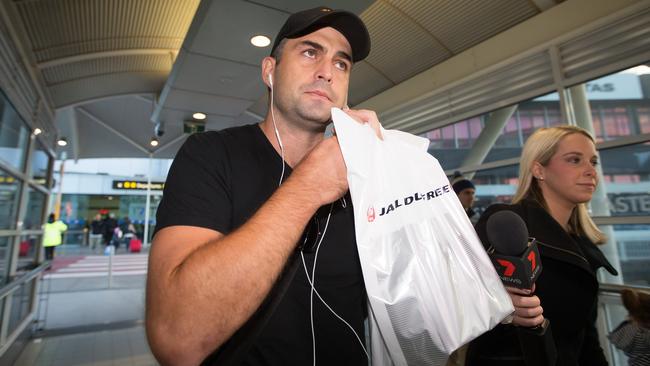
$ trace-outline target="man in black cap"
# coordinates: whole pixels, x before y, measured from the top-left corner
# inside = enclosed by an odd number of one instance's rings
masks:
[[[472,208],[475,200],[475,193],[476,191],[475,186],[472,181],[463,176],[462,176],[460,172],[456,172],[452,181],[452,187],[457,195],[472,224],[476,224],[478,221],[478,216]]]
[[[330,123],[332,106],[342,108],[358,122],[371,124],[379,135],[379,123],[374,112],[348,109],[346,105],[351,66],[369,55],[370,41],[365,24],[353,13],[317,7],[291,15],[276,37],[271,54],[262,61],[262,78],[270,91],[269,113],[260,124],[191,135],[178,153],[170,170],[157,215],[157,226],[150,256],[147,288],[146,327],[151,349],[162,364],[263,365],[307,365],[316,362],[320,365],[367,365],[363,323],[366,316],[365,290],[356,246],[351,203],[345,196],[348,189],[345,167],[336,137],[324,138],[325,127]]]

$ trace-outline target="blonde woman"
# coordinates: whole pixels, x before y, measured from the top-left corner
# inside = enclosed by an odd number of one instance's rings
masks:
[[[489,207],[476,225],[476,230],[486,247],[490,246],[486,233],[486,222],[491,215],[502,210],[510,210],[519,215],[525,222],[530,236],[537,239],[543,266],[543,270],[535,285],[531,296],[519,296],[510,292],[517,309],[511,324],[503,324],[473,341],[468,352],[467,365],[523,365],[522,353],[516,334],[516,326],[533,326],[541,323],[544,318],[549,319],[558,356],[557,365],[608,365],[600,346],[596,328],[598,281],[595,273],[601,266],[613,274],[618,274],[596,246],[605,242],[605,237],[589,217],[587,206],[598,184],[597,170],[598,158],[593,138],[583,129],[571,126],[558,126],[538,130],[528,139],[523,149],[519,175],[520,184],[511,205],[499,204]]]

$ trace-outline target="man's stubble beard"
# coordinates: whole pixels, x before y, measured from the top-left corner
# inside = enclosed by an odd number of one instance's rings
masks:
[[[331,108],[323,105],[317,105],[321,103],[314,101],[309,102],[302,100],[299,96],[290,102],[289,106],[285,106],[282,100],[277,100],[276,107],[283,114],[287,120],[286,122],[300,128],[316,132],[324,132],[326,128],[331,121]]]

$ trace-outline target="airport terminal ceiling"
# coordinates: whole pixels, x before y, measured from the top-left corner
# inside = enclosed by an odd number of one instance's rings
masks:
[[[184,139],[183,121],[192,119],[193,112],[207,113],[206,129],[217,129],[260,121],[266,110],[266,89],[260,80],[259,64],[270,48],[254,48],[249,41],[253,35],[264,34],[272,39],[290,12],[309,7],[323,5],[335,8],[345,8],[358,14],[367,23],[373,44],[370,56],[355,66],[350,88],[350,105],[356,105],[467,49],[555,6],[560,0],[438,1],[427,0],[377,1],[220,0],[133,1],[32,0],[0,2],[0,10],[15,43],[20,47],[49,107],[56,112],[56,127],[69,143],[66,148],[68,158],[125,157],[144,157],[154,150],[154,157],[168,158],[173,156]],[[157,148],[153,149],[149,143],[154,134],[153,120],[164,122],[164,133]]]

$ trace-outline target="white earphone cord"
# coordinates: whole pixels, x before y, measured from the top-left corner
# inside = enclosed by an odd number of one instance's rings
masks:
[[[280,147],[282,168],[281,175],[278,185],[279,187],[282,183],[285,172],[284,149],[282,141],[275,120],[274,116],[273,97],[274,97],[272,81],[270,72],[269,74],[270,85],[271,93],[271,104],[270,102],[271,113],[274,130],[275,135],[279,146]]]
[[[323,232],[319,241],[317,244],[312,271],[312,275],[310,277],[305,261],[303,252],[300,253],[307,280],[311,286],[310,297],[310,319],[312,336],[313,358],[313,365],[316,366],[316,349],[313,310],[313,295],[316,294],[320,300],[334,316],[341,321],[352,331],[367,357],[370,358],[364,345],[359,336],[351,325],[335,312],[322,297],[315,287],[315,273],[318,255],[320,247],[328,227],[334,203],[331,203],[330,209]]]
[[[332,202],[323,232],[319,241],[317,244],[312,271],[312,275],[310,277],[305,261],[303,252],[300,253],[307,280],[311,286],[310,295],[310,321],[312,337],[313,361],[313,365],[316,366],[316,343],[314,326],[313,307],[313,297],[314,293],[333,315],[341,321],[352,331],[362,348],[367,357],[370,358],[364,344],[352,326],[334,311],[321,296],[315,287],[315,273],[319,249],[328,227],[333,207],[333,203]],[[285,172],[284,149],[278,128],[277,127],[274,116],[274,109],[273,105],[274,97],[271,75],[269,74],[271,101],[270,106],[274,132],[281,152],[282,168],[281,176],[278,185],[279,187],[282,183]]]

